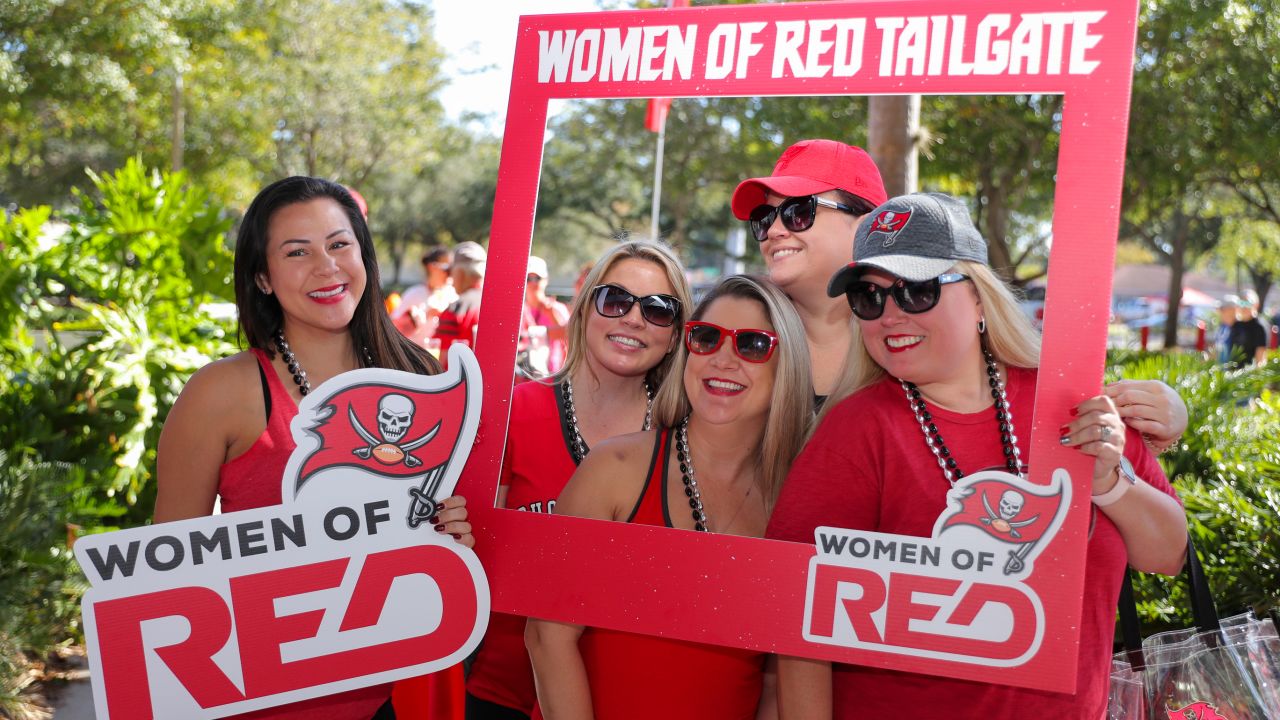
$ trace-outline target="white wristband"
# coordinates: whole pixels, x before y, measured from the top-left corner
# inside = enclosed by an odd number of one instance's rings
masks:
[[[1139,479],[1136,475],[1131,464],[1127,458],[1122,457],[1117,468],[1117,481],[1111,489],[1103,493],[1091,495],[1091,500],[1094,505],[1100,507],[1105,507],[1113,504],[1120,500]]]

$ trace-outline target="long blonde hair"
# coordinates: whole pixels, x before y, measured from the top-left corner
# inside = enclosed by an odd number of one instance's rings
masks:
[[[952,271],[962,273],[969,277],[982,307],[986,323],[986,346],[998,363],[1023,368],[1038,368],[1040,353],[1040,335],[1020,308],[1017,300],[1007,285],[985,264],[959,259]],[[819,420],[842,400],[879,380],[887,373],[871,357],[864,344],[858,319],[854,316],[850,319],[852,337],[842,372],[834,388],[824,404]]]
[[[690,319],[701,319],[717,298],[732,297],[756,301],[763,306],[778,338],[775,356],[777,363],[769,414],[762,441],[758,447],[758,465],[762,469],[760,486],[768,507],[772,508],[791,465],[803,445],[813,413],[812,381],[807,342],[803,325],[791,302],[779,288],[770,281],[759,276],[735,275],[722,278],[698,304]],[[688,353],[681,337],[669,380],[661,388],[654,404],[654,419],[660,426],[673,427],[690,414],[691,408],[683,383]]]
[[[675,338],[679,338],[692,307],[692,294],[681,262],[667,245],[649,240],[628,240],[614,246],[604,253],[584,279],[581,292],[574,299],[567,329],[567,351],[565,364],[548,382],[556,383],[570,377],[586,363],[587,350],[585,336],[588,315],[592,312],[593,290],[616,264],[624,260],[631,259],[642,260],[655,264],[663,270],[673,290],[673,296],[680,301],[680,314],[672,328]],[[649,384],[657,392],[670,372],[676,352],[669,352],[645,377]]]

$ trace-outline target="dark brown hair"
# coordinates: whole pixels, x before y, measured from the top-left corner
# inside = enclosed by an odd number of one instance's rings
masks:
[[[276,296],[262,293],[256,283],[256,278],[267,271],[268,222],[279,208],[322,198],[332,198],[346,213],[358,243],[366,276],[366,285],[348,328],[355,348],[366,348],[374,366],[423,374],[434,374],[440,371],[440,365],[432,356],[402,335],[391,323],[384,309],[376,254],[365,218],[350,193],[341,185],[321,178],[294,176],[274,182],[259,192],[242,218],[237,235],[234,265],[234,283],[240,330],[248,346],[261,349],[274,356],[273,336],[283,327],[283,311]],[[363,352],[357,352],[361,366],[366,364]]]

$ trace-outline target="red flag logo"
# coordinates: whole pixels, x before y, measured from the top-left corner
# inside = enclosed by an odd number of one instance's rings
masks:
[[[320,439],[319,447],[306,457],[299,472],[295,492],[320,471],[334,467],[350,467],[393,478],[420,477],[448,462],[457,444],[465,416],[467,389],[463,381],[445,389],[425,392],[388,384],[363,384],[343,389],[324,401],[313,425],[305,429]]]
[[[1018,544],[1038,542],[1049,528],[1059,509],[1062,499],[1060,494],[1042,496],[1027,492],[1004,480],[991,478],[978,481],[956,493],[960,499],[961,509],[948,517],[942,528],[965,525],[977,527],[1001,541]]]
[[[911,210],[899,211],[885,210],[876,215],[872,222],[868,235],[875,233],[881,233],[889,236],[882,242],[886,247],[893,244],[898,234],[904,229],[912,214]]]

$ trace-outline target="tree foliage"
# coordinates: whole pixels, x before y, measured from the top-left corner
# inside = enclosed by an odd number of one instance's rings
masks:
[[[1112,355],[1109,376],[1136,379],[1159,379],[1171,384],[1186,402],[1189,413],[1189,427],[1178,444],[1159,459],[1187,509],[1190,532],[1198,548],[1215,598],[1224,615],[1249,607],[1262,614],[1280,605],[1280,448],[1274,440],[1280,435],[1280,397],[1274,390],[1280,382],[1280,362],[1228,372],[1215,363],[1186,353],[1164,354]],[[1137,587],[1141,610],[1156,625],[1191,626],[1190,605],[1182,579],[1144,575]]]

